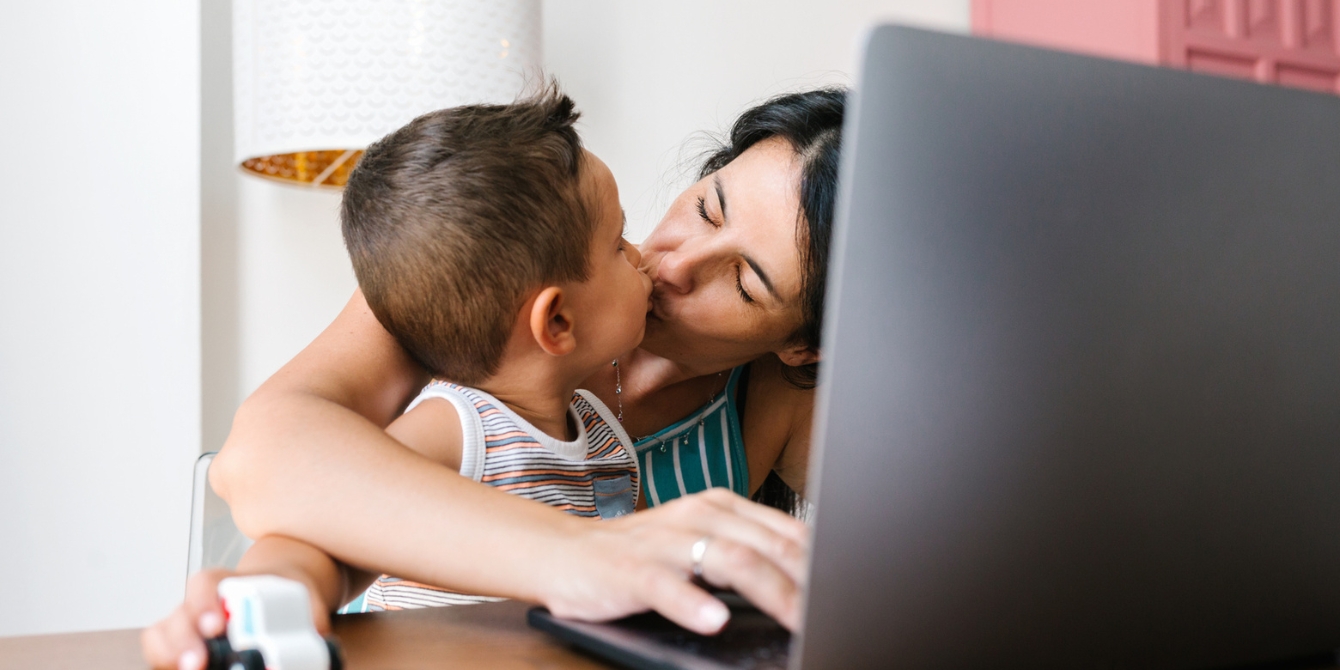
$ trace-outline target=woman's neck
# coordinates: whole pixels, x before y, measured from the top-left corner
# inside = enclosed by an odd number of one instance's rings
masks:
[[[703,371],[645,351],[637,349],[619,359],[617,370],[612,367],[586,380],[582,386],[594,393],[621,418],[625,427],[634,438],[653,433],[681,418],[708,402],[725,387],[728,378],[724,370]]]
[[[704,376],[702,372],[639,348],[634,350],[620,359],[624,395],[626,400],[639,401],[658,392],[684,382]]]

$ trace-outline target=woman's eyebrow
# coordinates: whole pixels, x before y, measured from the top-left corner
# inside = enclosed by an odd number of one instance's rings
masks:
[[[768,276],[753,258],[747,255],[742,254],[743,260],[748,264],[771,295],[777,300],[781,300],[775,289],[773,284]]]
[[[717,194],[721,211],[723,224],[726,222],[726,212],[727,211],[726,200],[723,187],[719,176],[715,176],[713,181],[716,193]]]

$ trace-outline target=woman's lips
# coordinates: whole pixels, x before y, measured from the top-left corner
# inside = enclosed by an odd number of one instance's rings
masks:
[[[652,317],[662,320],[666,319],[662,303],[662,299],[654,289],[649,299],[650,308],[648,314]]]

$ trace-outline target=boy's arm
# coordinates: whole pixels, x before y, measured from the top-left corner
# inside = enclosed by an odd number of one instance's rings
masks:
[[[459,413],[451,402],[442,398],[430,397],[425,399],[387,426],[386,433],[408,448],[433,461],[459,472],[462,460],[463,434]]]
[[[281,536],[268,536],[260,539],[247,551],[239,562],[236,572],[243,575],[262,574],[274,575],[298,581],[307,587],[312,603],[312,610],[318,630],[324,634],[329,630],[329,613],[341,606],[354,592],[353,573],[324,552],[304,542]]]

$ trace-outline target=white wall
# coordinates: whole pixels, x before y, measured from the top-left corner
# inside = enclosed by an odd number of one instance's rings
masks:
[[[199,86],[199,13],[195,3],[170,0],[71,0],[59,3],[8,3],[0,28],[0,270],[4,306],[0,313],[0,575],[0,636],[143,625],[162,615],[180,598],[185,571],[191,467],[200,443]]]
[[[861,31],[869,23],[882,18],[966,33],[969,28],[968,0],[679,0],[670,3],[619,0],[545,0],[544,5],[545,62],[549,73],[557,76],[584,113],[581,129],[588,146],[609,164],[619,182],[633,241],[643,239],[695,166],[688,140],[701,131],[721,132],[750,103],[787,90],[827,83],[850,83]],[[205,0],[205,200],[221,203],[205,212],[205,449],[216,449],[226,436],[230,418],[240,400],[322,330],[356,285],[340,243],[336,195],[303,191],[237,176],[228,164],[231,128],[210,116],[208,100],[227,98],[226,39],[210,47],[227,16],[226,0]]]
[[[852,85],[863,29],[877,20],[890,20],[963,33],[969,30],[969,0],[677,0],[673,2],[629,2],[617,0],[547,0],[544,4],[546,68],[558,77],[583,112],[582,133],[588,147],[607,162],[617,179],[628,216],[630,239],[641,240],[655,226],[667,205],[689,181],[698,164],[693,160],[705,143],[692,141],[706,131],[722,135],[740,112],[774,94],[826,84]]]

